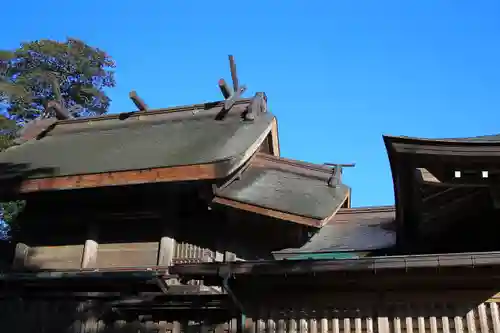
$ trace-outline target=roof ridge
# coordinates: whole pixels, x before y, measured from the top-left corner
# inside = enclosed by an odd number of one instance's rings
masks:
[[[90,121],[97,121],[115,119],[123,119],[123,117],[129,118],[131,117],[146,116],[169,113],[176,112],[181,112],[198,110],[202,111],[205,110],[209,110],[215,107],[223,106],[225,101],[216,101],[212,102],[208,102],[196,104],[154,109],[148,109],[148,111],[134,111],[117,113],[107,114],[99,116],[91,117],[85,117],[62,120],[57,121],[58,124],[76,123]],[[235,105],[239,105],[243,104],[248,103],[253,99],[249,98],[242,98],[235,102]]]

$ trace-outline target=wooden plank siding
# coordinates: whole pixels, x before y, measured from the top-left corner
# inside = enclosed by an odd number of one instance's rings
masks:
[[[292,309],[284,313],[264,313],[260,316],[246,319],[242,330],[238,330],[240,318],[228,319],[224,322],[215,322],[209,318],[205,320],[163,321],[161,317],[152,318],[136,316],[110,319],[100,315],[99,311],[91,310],[91,302],[42,300],[10,300],[0,301],[0,323],[2,331],[23,333],[44,332],[56,333],[61,332],[97,333],[114,332],[157,332],[161,333],[208,332],[246,332],[343,333],[496,333],[500,333],[500,321],[498,303],[489,301],[464,308],[463,304],[437,303],[415,306],[411,302],[397,305],[393,304],[371,309],[363,308],[363,300],[359,301],[359,308],[337,308],[306,314]],[[389,307],[389,312],[382,315],[376,314]]]

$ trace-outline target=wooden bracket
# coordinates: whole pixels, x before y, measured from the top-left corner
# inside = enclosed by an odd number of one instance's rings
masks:
[[[137,91],[132,91],[129,93],[129,97],[140,111],[148,111],[148,107],[147,105],[142,98],[140,98],[136,92]]]

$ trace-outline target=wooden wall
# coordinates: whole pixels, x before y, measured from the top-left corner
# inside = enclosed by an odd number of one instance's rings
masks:
[[[380,304],[375,307],[365,308],[362,299],[358,299],[359,307],[348,306],[305,312],[292,310],[276,313],[265,311],[265,302],[262,303],[263,312],[261,316],[245,319],[243,332],[249,332],[358,333],[370,332],[378,333],[500,333],[500,321],[498,299],[491,298],[477,304],[473,296],[470,301],[452,302],[443,298],[440,302],[416,303],[409,299],[404,303],[394,304]],[[157,332],[161,333],[200,332],[238,332],[240,318],[230,318],[222,322],[213,322],[209,316],[205,321],[173,321],[160,318],[134,317],[115,319],[105,318],[87,302],[19,300],[0,300],[0,324],[3,332],[17,332],[21,333],[48,332],[54,333],[63,332],[93,333],[116,332]]]

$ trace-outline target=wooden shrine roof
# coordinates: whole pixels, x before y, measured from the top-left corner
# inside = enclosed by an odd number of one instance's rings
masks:
[[[431,239],[440,239],[459,223],[468,219],[481,219],[478,214],[492,211],[498,203],[497,197],[500,171],[500,134],[466,138],[440,139],[429,139],[394,136],[384,136],[394,183],[397,221],[401,222],[402,229],[398,237],[402,243],[414,242],[421,247],[437,246],[440,242],[432,242]]]
[[[216,190],[213,202],[220,205],[232,207],[241,210],[269,216],[315,227],[320,227],[329,221],[346,201],[350,192],[348,187],[340,182],[334,186],[327,184],[332,176],[332,168],[299,161],[281,158],[265,154],[257,153],[249,162],[240,173]]]
[[[35,137],[0,153],[0,167],[3,179],[22,179],[21,192],[57,189],[67,189],[139,183],[224,178],[239,167],[256,151],[276,125],[276,121],[272,113],[263,113],[251,121],[243,120],[242,115],[252,103],[253,98],[238,100],[227,115],[221,120],[215,120],[223,109],[223,102],[211,103],[90,118],[59,120]]]
[[[342,208],[335,215],[324,227],[320,229],[310,238],[308,242],[299,248],[291,248],[274,252],[274,257],[278,259],[290,259],[296,257],[301,257],[305,254],[310,253],[351,252],[370,252],[390,248],[395,245],[396,233],[394,222],[395,216],[395,210],[394,206],[382,206],[378,207]]]

